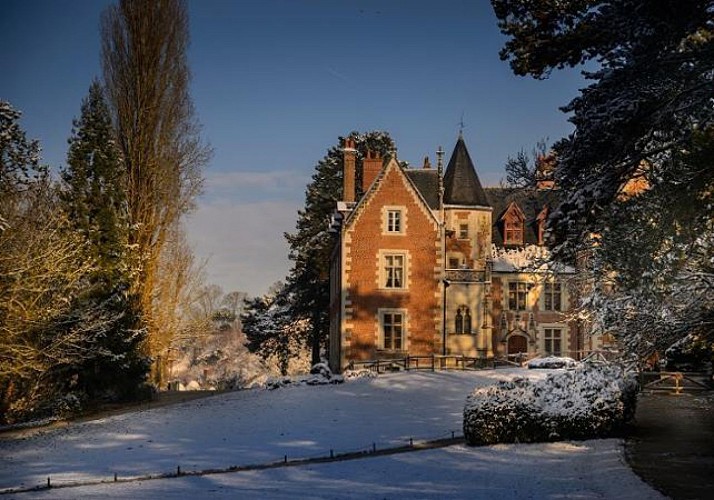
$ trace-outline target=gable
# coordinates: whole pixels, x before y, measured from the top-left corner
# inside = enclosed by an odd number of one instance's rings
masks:
[[[485,188],[486,193],[493,208],[492,242],[498,247],[504,247],[504,218],[511,204],[515,202],[518,208],[523,213],[524,229],[524,245],[537,245],[539,240],[538,235],[539,220],[547,217],[548,211],[547,207],[558,205],[558,190],[546,190],[499,188]]]
[[[396,197],[407,196],[419,211],[438,229],[438,221],[423,196],[396,161],[392,158],[382,169],[369,189],[362,197],[348,217],[344,226],[345,231],[349,231],[368,207],[375,204],[381,206],[394,205]]]

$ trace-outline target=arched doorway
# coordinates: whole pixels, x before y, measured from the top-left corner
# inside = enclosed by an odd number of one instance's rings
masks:
[[[528,353],[528,342],[526,337],[522,335],[516,334],[512,334],[508,339],[507,345],[507,349],[508,355],[515,355],[521,353]]]

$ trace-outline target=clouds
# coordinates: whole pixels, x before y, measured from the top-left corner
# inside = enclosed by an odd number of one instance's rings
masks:
[[[218,172],[207,176],[205,186],[206,193],[198,202],[197,210],[190,215],[186,224],[189,239],[199,259],[209,259],[206,269],[207,281],[220,285],[227,291],[237,290],[256,295],[264,293],[273,282],[284,279],[289,270],[288,247],[282,233],[294,231],[298,210],[302,204],[302,194],[309,179],[290,171],[273,170],[257,172]]]

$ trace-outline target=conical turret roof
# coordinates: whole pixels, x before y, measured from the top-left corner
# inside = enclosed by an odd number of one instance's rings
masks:
[[[448,164],[444,177],[444,203],[448,205],[483,206],[489,208],[490,204],[478,177],[473,163],[471,159],[462,136],[460,135]]]

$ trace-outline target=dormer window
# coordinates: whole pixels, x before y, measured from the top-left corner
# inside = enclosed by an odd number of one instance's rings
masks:
[[[507,209],[501,219],[504,226],[504,245],[513,245],[522,246],[524,242],[525,215],[515,202],[512,202]]]
[[[509,245],[523,245],[523,224],[521,220],[516,219],[516,220],[505,221],[505,239],[504,244]]]

